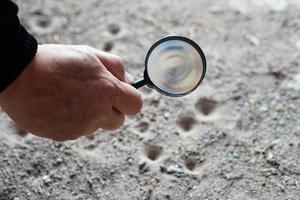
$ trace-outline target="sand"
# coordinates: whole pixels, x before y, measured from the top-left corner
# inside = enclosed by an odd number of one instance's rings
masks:
[[[98,131],[94,135],[83,137],[75,141],[60,143],[35,137],[18,128],[1,111],[0,130],[0,199],[31,199],[63,199],[146,200],[200,200],[204,199],[245,200],[257,199],[262,200],[300,200],[300,18],[300,7],[297,0],[256,1],[228,0],[145,1],[129,0],[91,0],[87,1],[47,0],[18,0],[22,22],[38,39],[40,43],[85,44],[120,55],[125,61],[127,70],[137,79],[142,76],[145,56],[152,43],[164,36],[174,34],[184,35],[193,39],[201,46],[206,55],[208,65],[206,78],[197,90],[186,97],[176,98],[167,97],[147,88],[142,89],[144,104],[141,113],[134,117],[129,117],[121,128],[112,132]]]

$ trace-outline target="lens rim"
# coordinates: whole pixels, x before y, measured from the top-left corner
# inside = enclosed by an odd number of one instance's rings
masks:
[[[159,40],[152,45],[147,54],[145,60],[145,65],[144,78],[148,87],[156,89],[159,92],[165,95],[173,97],[177,97],[184,96],[192,92],[200,85],[204,78],[206,73],[206,59],[205,55],[199,45],[192,40],[186,37],[182,36],[168,36]],[[173,94],[162,90],[153,83],[150,78],[147,71],[148,67],[148,61],[151,54],[155,48],[159,45],[164,42],[168,41],[171,40],[178,40],[186,42],[189,44],[194,47],[199,54],[201,58],[203,66],[203,69],[201,77],[199,81],[192,89],[187,92],[182,93],[178,94]]]

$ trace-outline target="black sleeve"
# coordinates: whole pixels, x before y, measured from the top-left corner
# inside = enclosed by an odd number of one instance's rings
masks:
[[[28,33],[20,23],[19,19],[17,15],[18,11],[18,8],[16,4],[9,0],[0,0],[0,93],[15,80],[32,60],[36,53],[37,49],[37,43],[33,36]]]

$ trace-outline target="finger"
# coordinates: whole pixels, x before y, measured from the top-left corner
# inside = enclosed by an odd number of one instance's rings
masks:
[[[123,114],[116,110],[112,108],[112,112],[109,114],[108,115],[107,120],[103,125],[103,121],[99,126],[99,127],[105,130],[113,130],[119,128],[124,122],[125,118],[124,114]]]
[[[118,87],[119,85],[119,94],[113,105],[113,107],[122,113],[129,115],[133,115],[137,114],[140,110],[142,106],[142,102],[141,95],[138,90],[135,89],[135,88],[128,84],[123,82],[119,82]]]
[[[101,61],[108,71],[109,71],[116,77],[121,81],[125,81],[125,69],[123,60],[119,57],[120,56],[115,55],[100,51],[96,49],[95,48],[95,53],[99,60]]]
[[[125,73],[125,82],[131,85],[134,81],[134,79],[132,75],[130,73],[126,72]]]

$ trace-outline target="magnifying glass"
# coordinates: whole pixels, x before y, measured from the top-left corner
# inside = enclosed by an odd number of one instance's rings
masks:
[[[200,47],[195,42],[188,38],[180,36],[169,36],[159,40],[151,47],[146,56],[145,63],[144,77],[131,85],[137,89],[145,85],[156,90],[165,95],[174,97],[187,95],[196,89],[200,84],[204,78],[206,71],[206,59],[204,54]]]

